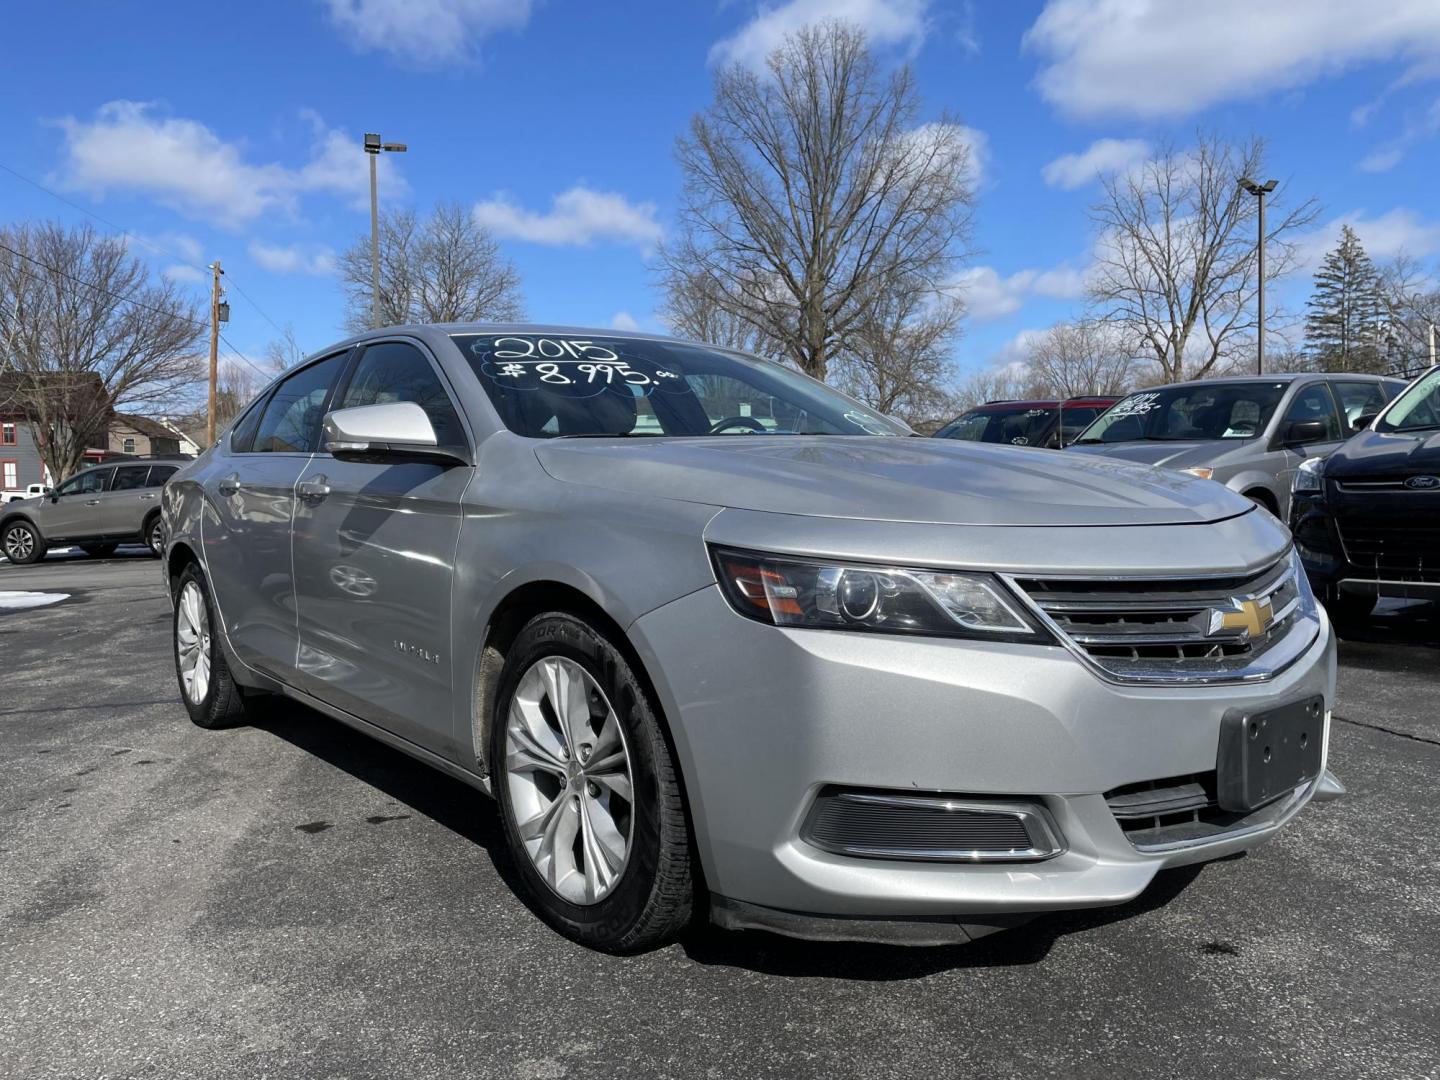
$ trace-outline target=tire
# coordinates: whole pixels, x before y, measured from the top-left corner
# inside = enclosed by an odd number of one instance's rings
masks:
[[[154,555],[158,557],[163,557],[165,548],[165,535],[163,519],[157,511],[145,520],[143,527],[142,535],[146,544]]]
[[[577,943],[618,955],[643,951],[668,942],[691,921],[694,897],[687,813],[677,773],[655,705],[623,655],[605,635],[572,614],[549,611],[525,624],[506,655],[495,700],[488,748],[492,780],[508,847],[528,898],[548,924]],[[569,711],[555,708],[554,698],[572,703]]]
[[[220,642],[212,630],[216,622],[209,587],[201,568],[193,561],[184,569],[177,582],[172,627],[172,647],[181,697],[193,722],[202,728],[218,729],[241,723],[246,715],[242,692],[232,679]]]
[[[119,545],[108,543],[97,545],[81,545],[81,549],[87,556],[100,558],[112,556]]]
[[[6,526],[0,539],[0,550],[13,563],[22,565],[33,564],[45,556],[47,549],[46,542],[34,525],[27,521],[15,521]]]

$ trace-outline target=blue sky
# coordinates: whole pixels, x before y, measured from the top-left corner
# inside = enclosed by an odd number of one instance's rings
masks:
[[[203,296],[200,267],[220,256],[234,289],[228,341],[252,359],[288,324],[308,350],[340,337],[343,302],[333,255],[368,229],[366,163],[358,142],[367,129],[411,148],[384,161],[381,197],[387,205],[452,199],[477,208],[521,272],[528,315],[537,320],[661,329],[650,262],[656,241],[673,227],[679,184],[673,141],[708,100],[716,63],[753,61],[787,29],[827,13],[865,25],[886,63],[913,62],[929,119],[948,111],[971,129],[980,170],[973,263],[961,280],[972,310],[956,357],[963,372],[1007,359],[1025,335],[1079,311],[1092,236],[1087,215],[1099,167],[1121,168],[1161,140],[1185,145],[1198,126],[1237,138],[1259,133],[1270,141],[1270,174],[1322,203],[1323,215],[1301,248],[1312,264],[1348,221],[1377,259],[1404,251],[1432,265],[1440,249],[1440,4],[1432,0],[1323,0],[1259,6],[1250,0],[1052,0],[1032,3],[850,0],[583,3],[575,0],[300,0],[229,5],[119,1],[102,4],[10,4],[6,12],[7,62],[0,70],[0,107],[7,122],[0,163],[147,240],[135,250]],[[0,222],[43,217],[80,222],[86,215],[0,170]],[[1303,302],[1309,278],[1302,270],[1280,293],[1293,304]]]

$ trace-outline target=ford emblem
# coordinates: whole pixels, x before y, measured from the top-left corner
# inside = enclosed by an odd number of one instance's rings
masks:
[[[1440,477],[1432,475],[1419,475],[1408,478],[1405,482],[1405,487],[1415,490],[1430,490],[1440,488]]]

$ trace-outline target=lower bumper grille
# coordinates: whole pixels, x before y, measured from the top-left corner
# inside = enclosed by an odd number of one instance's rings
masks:
[[[1354,569],[1353,576],[1378,580],[1440,582],[1440,527],[1409,522],[1378,523],[1340,520],[1337,526],[1345,557]]]
[[[1133,846],[1143,851],[1224,839],[1226,834],[1262,825],[1283,813],[1294,797],[1281,797],[1256,810],[1246,813],[1226,811],[1218,805],[1216,772],[1212,771],[1124,785],[1105,793],[1105,800],[1123,833]]]
[[[853,857],[889,859],[969,862],[982,861],[1036,861],[1053,857],[1063,850],[1057,830],[1040,803],[978,797],[854,791],[827,787],[818,795],[801,830],[802,839],[825,851]]]

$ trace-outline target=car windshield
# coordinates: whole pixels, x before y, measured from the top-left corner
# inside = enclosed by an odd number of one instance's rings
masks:
[[[1440,428],[1440,368],[1436,368],[1420,378],[1398,397],[1382,421],[1377,424],[1377,430],[1387,432],[1415,431]]]
[[[910,430],[816,381],[774,363],[706,346],[612,336],[553,334],[461,334],[453,336],[508,429],[520,435],[537,438],[743,435],[748,434],[909,436]]]
[[[936,437],[968,441],[1022,445],[1043,445],[1054,431],[1058,409],[1053,406],[1038,406],[1027,404],[1019,404],[1012,407],[1000,406],[986,406],[969,411],[938,431]]]
[[[1126,442],[1142,440],[1176,441],[1256,438],[1262,433],[1284,394],[1287,383],[1258,381],[1236,383],[1230,382],[1162,388],[1131,394],[1110,408],[1075,441],[1081,444]]]

